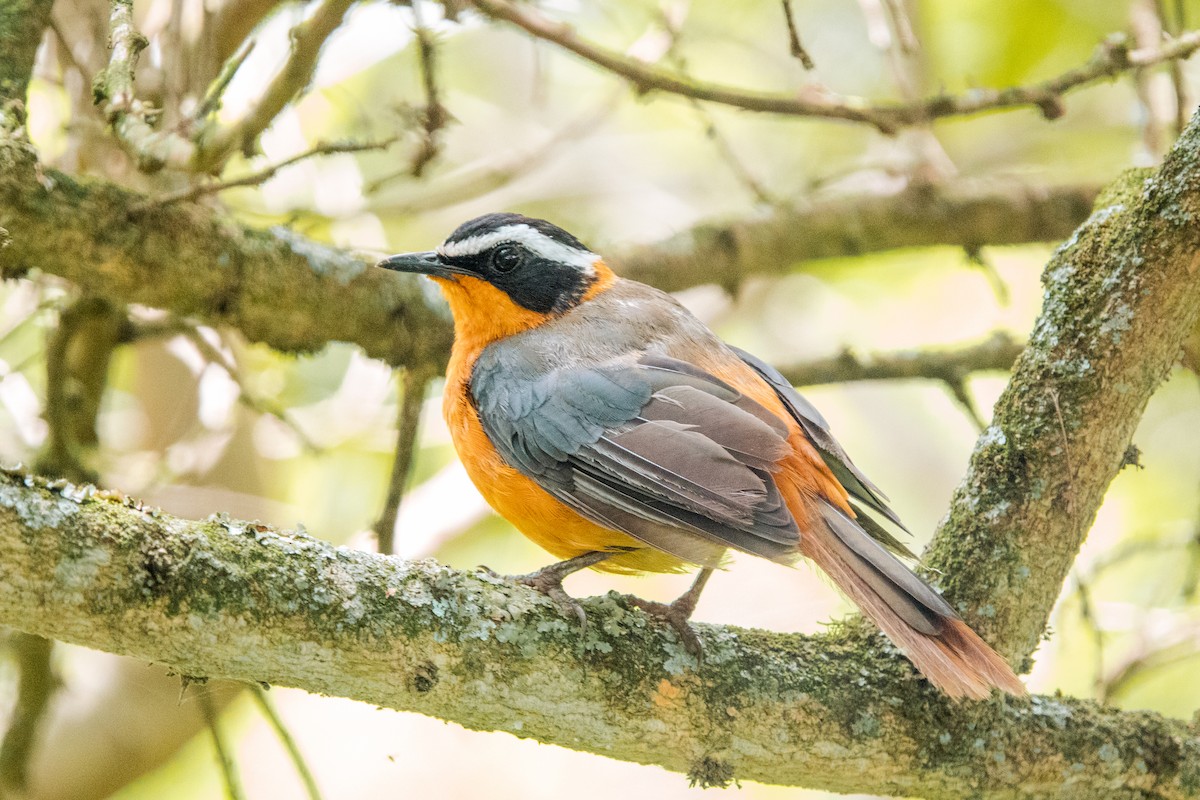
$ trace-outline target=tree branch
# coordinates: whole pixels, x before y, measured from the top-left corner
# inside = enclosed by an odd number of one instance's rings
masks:
[[[91,296],[171,310],[176,316],[198,318],[211,325],[237,327],[249,341],[264,343],[285,352],[314,352],[330,341],[354,342],[369,355],[396,364],[443,365],[452,337],[447,315],[430,286],[370,268],[376,257],[359,256],[312,241],[281,227],[264,231],[243,227],[210,210],[181,204],[143,211],[132,225],[128,214],[148,198],[104,182],[79,182],[62,173],[47,170],[48,188],[37,181],[38,167],[26,149],[0,141],[0,211],[13,239],[0,253],[0,276],[14,279],[34,267],[70,280]]]
[[[290,101],[309,85],[323,44],[341,24],[353,0],[322,0],[312,15],[289,31],[292,48],[283,68],[272,79],[252,109],[235,123],[220,127],[213,117],[203,117],[217,109],[221,92],[249,50],[226,65],[213,90],[182,129],[161,130],[152,122],[160,113],[135,96],[135,76],[140,53],[150,42],[135,28],[132,0],[112,0],[109,64],[94,83],[97,103],[103,103],[104,114],[123,149],[136,161],[139,169],[149,173],[165,168],[218,174],[235,151],[251,155],[259,136]]]
[[[1200,792],[1200,738],[1183,723],[1142,712],[1120,712],[1069,699],[1046,698],[954,704],[938,695],[893,653],[860,658],[861,643],[854,634],[802,637],[701,625],[706,663],[697,670],[672,632],[612,596],[585,601],[592,623],[582,631],[535,591],[479,573],[462,573],[428,562],[412,562],[341,548],[304,536],[222,518],[185,522],[116,496],[6,473],[0,477],[0,621],[57,638],[171,665],[183,673],[276,683],[450,719],[473,729],[502,730],[634,762],[662,764],[708,786],[739,778],[848,791],[945,797],[1188,797]]]
[[[660,763],[710,785],[739,776],[773,782],[936,797],[1045,795],[1186,797],[1200,793],[1200,742],[1195,731],[1153,715],[1115,712],[1082,702],[1045,699],[950,706],[875,636],[850,623],[837,636],[793,637],[702,626],[708,657],[697,673],[674,637],[612,598],[589,602],[593,625],[583,632],[561,619],[540,596],[493,579],[357,553],[225,519],[190,524],[73,487],[8,476],[0,480],[0,619],[14,627],[172,664],[186,673],[278,682],[441,716],[470,726],[512,731],[629,760]],[[1040,635],[1046,614],[1109,480],[1115,473],[1141,410],[1200,313],[1200,283],[1195,278],[1200,231],[1189,222],[1200,214],[1200,121],[1188,129],[1156,178],[1128,180],[1101,201],[1102,207],[1047,267],[1047,306],[931,553],[949,597],[1008,654],[1023,655]],[[44,236],[113,283],[112,263],[129,233],[88,227],[64,245],[61,230]],[[35,196],[102,217],[89,191],[120,209],[112,189],[60,184]],[[187,225],[209,219],[205,234],[238,253],[251,248],[207,217],[179,216],[169,251],[176,257],[194,247]],[[291,254],[273,256],[293,282],[310,280]],[[163,260],[155,281],[184,280]],[[52,264],[54,253],[14,244]],[[282,305],[250,297],[277,316]],[[156,218],[150,217],[141,237],[154,237]]]
[[[874,353],[861,357],[848,350],[839,355],[823,359],[815,359],[793,365],[782,365],[778,368],[793,385],[804,386],[854,381],[909,379],[928,379],[952,383],[960,381],[974,371],[1009,370],[1025,346],[1005,333],[997,332],[982,342],[955,349],[908,351],[889,353]]]
[[[13,131],[24,125],[26,92],[32,73],[37,49],[41,41],[41,34],[49,23],[52,0],[7,0],[0,4],[0,136]]]
[[[206,141],[202,142],[203,153],[198,166],[205,171],[211,171],[223,163],[230,153],[239,151],[250,156],[260,134],[268,127],[289,102],[307,87],[315,71],[319,54],[325,42],[342,23],[346,14],[354,0],[322,0],[311,16],[290,30],[291,51],[285,65],[274,77],[252,109],[237,123],[219,130]]]
[[[1200,227],[1193,221],[1200,218],[1200,118],[1197,114],[1172,149],[1157,175],[1134,170],[1107,190],[1097,203],[1098,210],[1055,255],[1042,275],[1046,292],[1043,310],[1005,392],[997,402],[992,424],[978,440],[968,473],[953,497],[950,513],[932,543],[926,559],[957,606],[1000,651],[1018,660],[1029,656],[1043,636],[1049,614],[1110,482],[1124,464],[1131,438],[1151,394],[1178,361],[1181,345],[1200,319]]]
[[[1131,50],[1123,35],[1114,35],[1101,44],[1086,64],[1045,81],[1025,87],[1002,89],[975,89],[962,95],[938,95],[912,103],[876,103],[860,97],[842,96],[823,88],[797,93],[770,93],[690,80],[666,70],[604,48],[579,37],[572,28],[544,17],[526,5],[518,5],[507,0],[471,0],[474,7],[490,18],[514,24],[534,36],[550,42],[632,83],[640,92],[661,91],[748,110],[778,114],[842,120],[870,124],[886,134],[895,134],[899,129],[947,117],[971,115],[990,110],[1029,106],[1038,107],[1047,119],[1055,119],[1064,113],[1062,96],[1069,91],[1130,70],[1187,57],[1200,48],[1200,31],[1187,32],[1155,48]]]
[[[172,192],[157,196],[130,210],[132,214],[139,214],[148,209],[177,203],[193,201],[203,196],[231,189],[258,186],[270,180],[280,171],[299,162],[315,157],[335,154],[356,153],[387,149],[397,140],[395,136],[383,140],[366,142],[346,141],[320,142],[304,151],[241,177],[210,182],[198,183]]]
[[[885,196],[874,195],[828,200],[804,208],[780,210],[766,218],[739,222],[702,224],[660,243],[619,254],[611,261],[621,274],[672,292],[702,283],[715,283],[733,290],[752,275],[778,275],[790,273],[799,262],[935,244],[953,245],[976,251],[981,246],[1063,240],[1087,216],[1099,189],[1080,185],[1045,188],[964,183],[937,188],[924,186]]]
[[[908,663],[864,624],[848,623],[831,635],[800,637],[700,625],[707,656],[698,668],[673,634],[611,596],[587,602],[592,623],[585,631],[568,622],[539,594],[490,576],[376,556],[218,516],[197,524],[169,517],[118,496],[12,474],[0,475],[0,622],[37,633],[170,664],[187,674],[276,682],[349,697],[682,771],[706,786],[741,778],[835,789],[938,797],[1200,797],[1200,732],[1178,721],[1055,698],[952,704],[916,676]],[[1009,655],[1025,655],[1061,585],[1062,577],[1121,458],[1146,400],[1174,362],[1180,343],[1200,314],[1200,230],[1190,222],[1200,214],[1200,119],[1196,118],[1154,179],[1129,178],[1106,194],[1099,210],[1047,265],[1045,309],[931,552],[949,599]]]
[[[0,210],[13,241],[0,251],[0,276],[13,279],[34,267],[69,280],[91,295],[166,309],[177,315],[238,328],[247,339],[287,352],[312,352],[334,340],[354,342],[368,354],[397,366],[443,365],[451,335],[448,319],[422,282],[370,269],[373,258],[356,256],[312,241],[279,227],[264,231],[239,226],[213,210],[180,204],[143,212],[131,226],[129,211],[145,206],[146,197],[103,182],[79,182],[57,171],[45,170],[50,186],[41,186],[31,154],[0,142],[0,162],[12,165],[0,173]],[[632,250],[612,261],[624,274],[671,291],[711,281],[733,286],[751,274],[785,274],[801,261],[895,248],[939,244],[996,244],[1063,239],[1087,215],[1094,188],[1012,189],[976,187],[837,200],[747,223],[703,226],[658,245]]]

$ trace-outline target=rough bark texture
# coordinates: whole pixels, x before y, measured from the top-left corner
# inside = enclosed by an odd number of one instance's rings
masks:
[[[52,4],[52,0],[0,0],[0,131],[11,130],[24,123],[24,100],[34,61],[35,55],[48,21]]]
[[[741,778],[850,791],[943,797],[1200,797],[1200,731],[1179,721],[1053,697],[953,705],[932,690],[876,635],[853,623],[830,635],[808,638],[700,625],[708,658],[698,669],[671,633],[611,596],[587,602],[592,625],[581,631],[538,594],[497,579],[352,551],[251,523],[178,520],[117,497],[10,473],[0,475],[0,624],[164,663],[186,674],[272,682],[341,695],[684,772],[706,786]],[[1193,121],[1157,177],[1120,184],[1046,270],[1047,305],[929,555],[952,602],[1011,658],[1028,655],[1147,401],[1200,312],[1200,123]],[[39,171],[25,143],[0,134],[0,230],[4,277],[35,268],[63,276],[97,297],[149,305],[239,328],[248,338],[290,351],[315,350],[331,339],[351,341],[394,364],[435,364],[444,357],[449,326],[416,283],[366,268],[369,262],[279,231],[256,233],[198,207],[134,211],[145,198],[112,186]],[[806,258],[933,243],[980,244],[1060,238],[1083,216],[1088,194],[1057,198],[954,198],[916,194],[816,208],[758,223],[701,229],[673,242],[619,259],[628,274],[670,289],[707,281],[733,286],[751,272],[777,273]],[[6,129],[22,93],[48,2],[0,2],[0,96]],[[851,211],[857,233],[844,234]]]
[[[263,231],[240,226],[201,206],[172,206],[133,213],[146,198],[102,181],[80,181],[55,171],[38,172],[32,155],[17,143],[0,139],[0,225],[7,229],[12,240],[0,253],[0,276],[17,278],[34,268],[66,278],[92,296],[123,304],[138,303],[240,330],[247,338],[287,352],[312,352],[335,340],[357,343],[368,354],[395,364],[443,364],[452,338],[448,317],[429,282],[372,269],[372,259],[313,242],[282,227]]]
[[[950,798],[975,797],[1182,798],[1200,795],[1200,738],[1183,723],[1148,713],[1123,712],[1072,699],[1039,697],[954,705],[928,686],[895,654],[864,655],[863,640],[854,632],[806,638],[701,625],[707,658],[699,670],[672,633],[612,596],[585,602],[591,624],[583,631],[537,592],[483,574],[456,572],[430,561],[410,562],[332,546],[314,538],[222,518],[187,523],[120,498],[7,473],[0,476],[0,620],[18,628],[171,665],[187,676],[219,676],[287,685],[449,719],[474,729],[499,730],[630,761],[660,764],[709,786],[740,778],[837,790]]]
[[[1050,611],[1110,483],[1124,463],[1132,436],[1151,394],[1178,361],[1181,345],[1200,317],[1200,115],[1186,128],[1158,173],[1131,171],[1104,193],[1090,219],[1057,252],[1044,271],[1045,305],[1007,388],[996,405],[993,423],[979,439],[968,470],[925,561],[941,573],[940,584],[983,635],[1016,662],[1030,655],[1043,635]]]
[[[94,296],[155,307],[238,329],[248,338],[288,352],[312,352],[332,340],[354,342],[370,355],[398,366],[443,365],[451,335],[448,320],[427,297],[428,283],[370,269],[371,259],[318,244],[281,228],[262,231],[242,227],[201,206],[173,206],[132,213],[146,198],[105,183],[79,181],[49,170],[44,184],[37,181],[31,155],[0,141],[0,225],[9,230],[13,241],[0,251],[0,275],[12,278],[33,268],[64,277]],[[1010,192],[984,188],[952,201],[935,194],[862,200],[860,216],[853,216],[854,203],[849,201],[776,216],[755,225],[697,229],[690,239],[635,251],[613,260],[623,274],[672,290],[712,282],[730,284],[753,273],[783,273],[802,260],[914,245],[1060,240],[1086,217],[1089,189],[1068,188],[1014,198]],[[844,218],[840,235],[830,238],[830,226],[848,212],[862,233],[848,238]],[[932,211],[923,225],[915,223],[923,207]],[[967,211],[972,208],[989,209],[991,215]],[[433,245],[429,242],[413,243],[413,250]]]

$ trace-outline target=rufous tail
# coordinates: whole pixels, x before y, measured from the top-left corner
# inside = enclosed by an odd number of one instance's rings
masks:
[[[807,515],[814,521],[802,535],[801,552],[828,574],[837,586],[900,648],[927,679],[951,697],[986,698],[994,687],[1022,697],[1027,691],[1007,662],[975,633],[935,591],[863,530],[850,516],[819,498],[820,513]]]

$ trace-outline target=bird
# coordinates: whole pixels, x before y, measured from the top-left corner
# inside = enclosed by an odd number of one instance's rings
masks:
[[[449,304],[455,336],[447,368],[442,408],[455,448],[469,476],[491,506],[530,539],[561,561],[523,578],[558,601],[571,602],[562,587],[563,577],[584,568],[626,574],[699,570],[690,590],[670,605],[637,600],[636,604],[672,623],[690,649],[700,649],[688,620],[710,575],[736,550],[790,566],[807,557],[891,639],[929,681],[951,698],[985,699],[995,689],[1021,696],[1026,690],[1006,661],[968,626],[945,599],[900,559],[913,555],[874,515],[904,529],[884,494],[854,465],[820,413],[779,372],[759,358],[725,343],[670,295],[619,275],[577,238],[551,222],[514,213],[489,213],[461,224],[435,250],[387,256],[378,267],[431,277]]]

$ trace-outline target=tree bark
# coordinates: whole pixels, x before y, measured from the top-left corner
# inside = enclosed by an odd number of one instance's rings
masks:
[[[1041,697],[954,704],[929,687],[894,652],[863,655],[862,638],[853,632],[809,637],[700,625],[706,660],[699,669],[673,633],[612,595],[584,602],[591,622],[584,631],[536,591],[481,573],[456,572],[431,561],[413,562],[351,550],[305,536],[219,517],[196,523],[180,520],[113,495],[6,473],[0,476],[0,621],[60,639],[170,665],[181,673],[287,685],[453,720],[469,728],[494,730],[687,773],[697,783],[716,786],[737,778],[838,790],[930,797],[1193,797],[1200,793],[1200,737],[1184,723],[1143,712],[1124,712],[1073,699]]]
[[[65,278],[95,297],[161,308],[211,324],[235,327],[247,338],[287,352],[312,352],[332,340],[353,342],[390,365],[441,368],[452,332],[439,300],[430,301],[428,283],[369,268],[374,259],[316,243],[280,227],[264,231],[243,227],[200,205],[143,208],[146,197],[103,182],[82,181],[48,170],[42,182],[30,153],[0,140],[0,221],[13,239],[0,253],[0,277],[15,278],[34,268]],[[1075,187],[1048,190],[984,188],[943,196],[937,193],[839,201],[802,211],[784,212],[755,224],[705,226],[661,245],[628,251],[612,261],[623,274],[671,291],[708,282],[731,286],[752,274],[783,274],[804,260],[921,245],[1011,243],[1062,239],[1083,219],[1093,190]],[[923,208],[930,214],[920,225]]]

